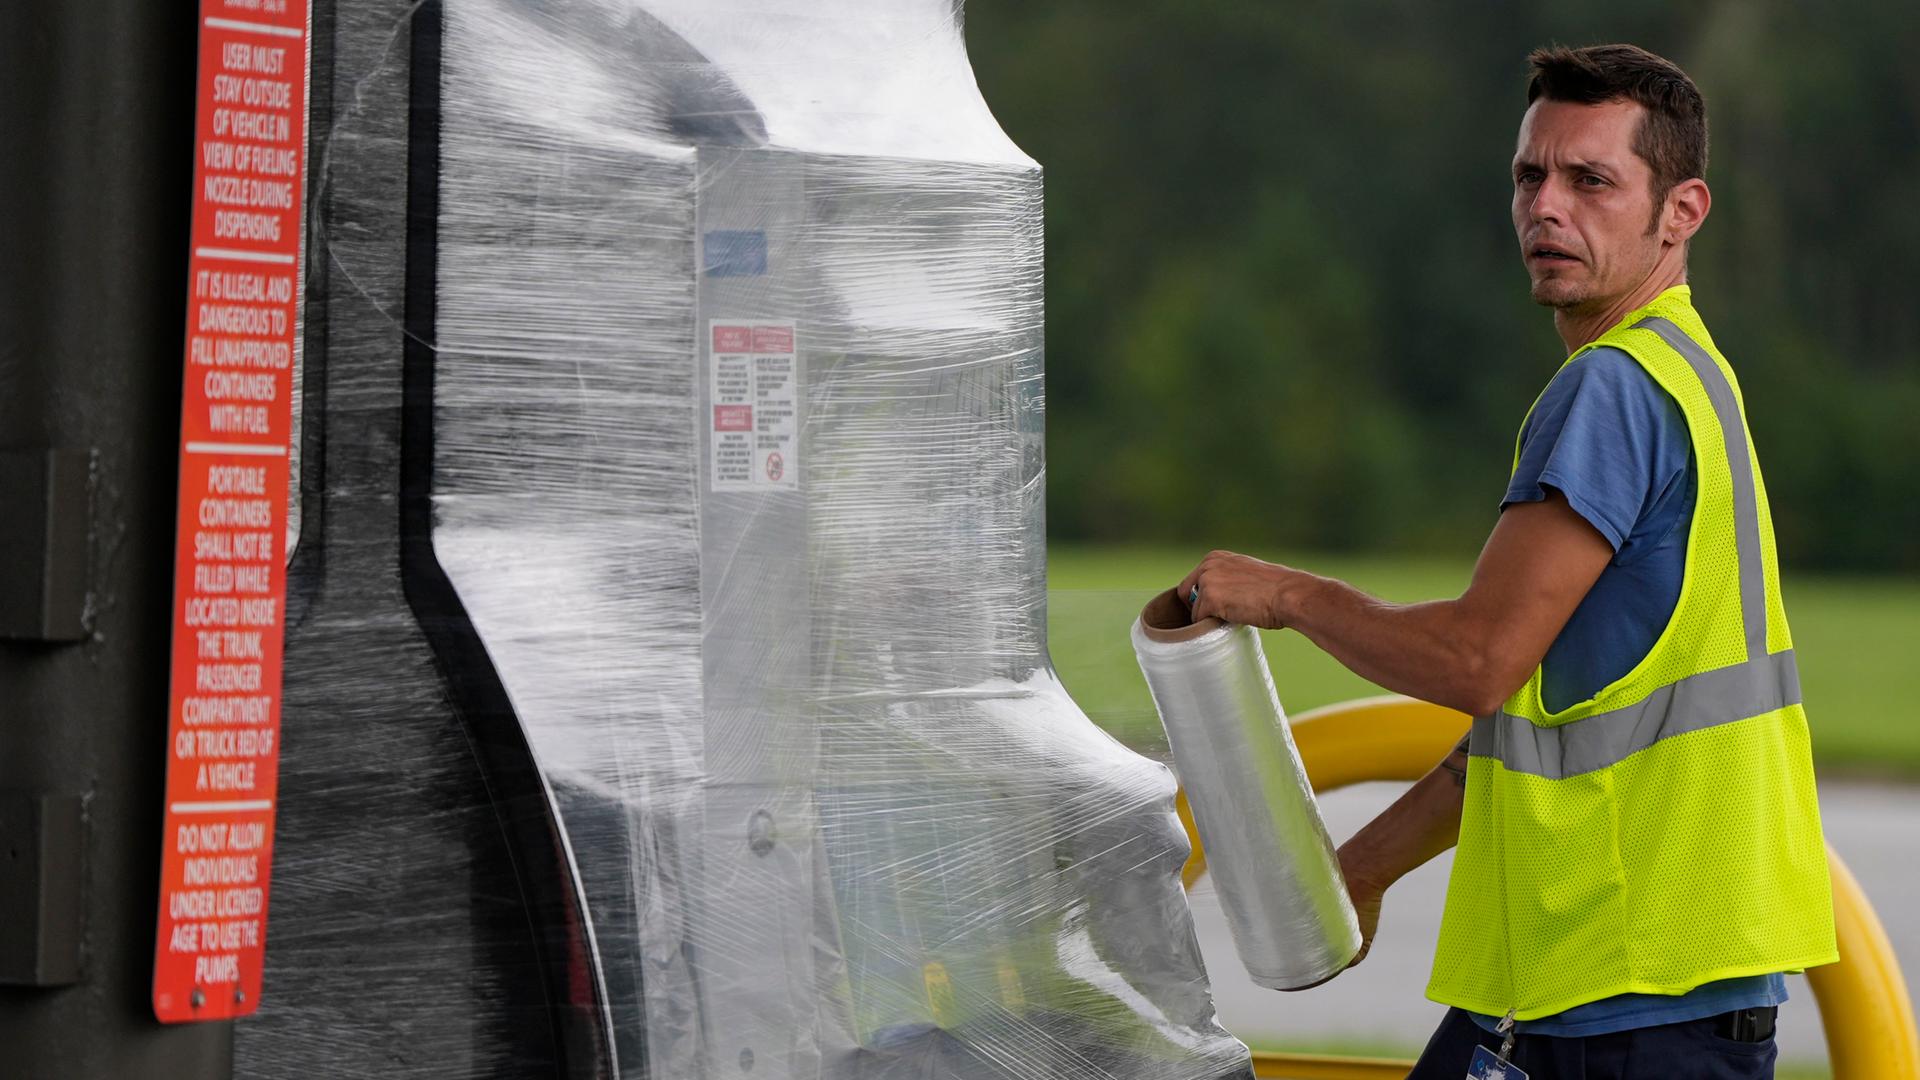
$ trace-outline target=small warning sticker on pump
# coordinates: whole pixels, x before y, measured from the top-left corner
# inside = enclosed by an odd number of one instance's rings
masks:
[[[795,324],[737,319],[717,319],[710,322],[709,345],[710,434],[709,485],[714,491],[766,491],[798,488],[800,467],[797,346]]]

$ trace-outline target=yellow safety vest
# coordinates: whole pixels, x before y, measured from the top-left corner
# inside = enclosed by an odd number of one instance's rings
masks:
[[[1542,706],[1540,670],[1497,713],[1473,720],[1463,818],[1428,997],[1478,1013],[1535,1019],[1624,992],[1677,995],[1714,980],[1803,969],[1837,961],[1829,876],[1798,677],[1780,589],[1768,503],[1734,375],[1680,286],[1665,292],[1578,353],[1608,345],[1630,354],[1679,405],[1689,427],[1698,481],[1682,589],[1669,624],[1637,667],[1587,700],[1554,714]]]

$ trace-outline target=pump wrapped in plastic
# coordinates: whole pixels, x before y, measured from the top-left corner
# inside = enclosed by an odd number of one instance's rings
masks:
[[[341,0],[315,8],[313,212],[303,385],[302,536],[292,556],[282,797],[265,1002],[236,1035],[237,1075],[855,1078],[1247,1076],[1247,1050],[1218,1027],[1178,875],[1189,848],[1174,814],[1172,776],[1094,728],[1052,674],[1045,648],[1041,171],[1000,132],[976,89],[950,0]]]

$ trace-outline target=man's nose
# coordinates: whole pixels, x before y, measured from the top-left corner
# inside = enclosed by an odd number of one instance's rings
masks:
[[[1543,179],[1532,195],[1528,208],[1530,221],[1537,224],[1548,222],[1565,224],[1566,200],[1568,193],[1564,185],[1551,175]]]

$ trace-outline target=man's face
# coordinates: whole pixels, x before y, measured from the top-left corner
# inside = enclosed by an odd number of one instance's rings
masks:
[[[1589,105],[1539,99],[1530,106],[1522,121],[1513,166],[1513,222],[1531,282],[1532,297],[1539,304],[1573,311],[1602,310],[1645,280],[1662,254],[1651,190],[1652,168],[1632,150],[1632,142],[1646,111],[1642,104],[1621,100]]]

